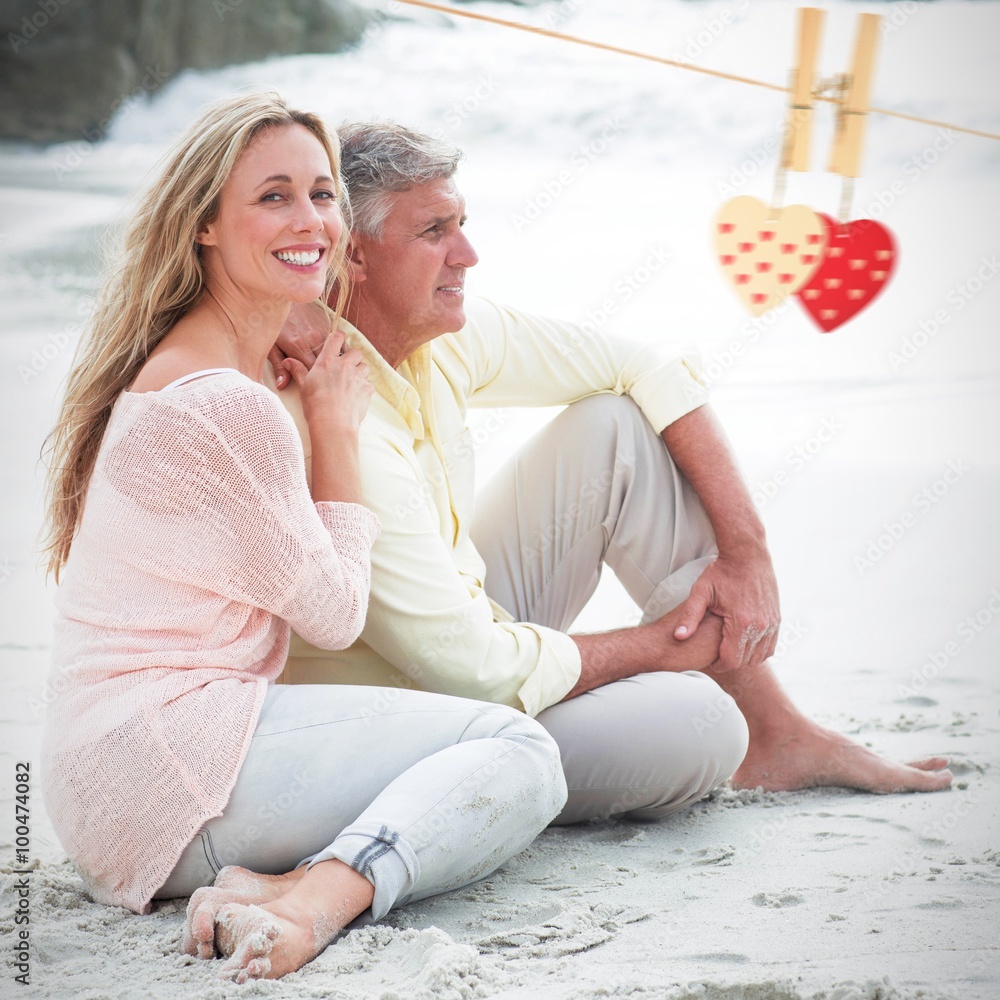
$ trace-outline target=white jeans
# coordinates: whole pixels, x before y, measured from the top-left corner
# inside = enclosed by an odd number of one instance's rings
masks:
[[[487,565],[486,590],[517,619],[566,631],[595,591],[604,563],[610,566],[649,623],[680,604],[717,552],[712,526],[692,487],[678,471],[663,442],[630,398],[601,393],[570,405],[532,439],[491,480],[478,496],[471,536]],[[570,796],[558,824],[618,814],[654,820],[698,800],[733,774],[747,752],[748,727],[733,700],[704,673],[649,672],[601,687],[542,711],[537,717],[560,746]]]
[[[526,846],[551,821],[565,801],[566,793],[557,747],[539,724],[511,708],[417,691],[334,685],[272,685],[268,691],[247,756],[223,815],[206,823],[182,856],[156,898],[187,896],[200,886],[211,884],[222,866],[239,865],[261,873],[284,873],[299,865],[337,858],[368,878],[376,888],[371,912],[376,919],[397,905],[460,887],[484,877]]]

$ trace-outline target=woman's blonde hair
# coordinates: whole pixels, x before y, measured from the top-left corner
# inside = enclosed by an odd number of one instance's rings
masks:
[[[338,288],[336,314],[339,319],[348,289],[345,250],[351,222],[346,190],[340,178],[339,144],[317,115],[289,109],[277,93],[255,93],[231,98],[213,105],[198,118],[166,156],[124,232],[121,248],[77,351],[58,421],[42,449],[48,465],[47,529],[45,552],[48,556],[48,570],[57,577],[66,560],[81,517],[87,488],[114,401],[134,380],[153,349],[184,314],[196,304],[204,289],[204,273],[196,245],[196,234],[217,216],[220,192],[241,155],[262,130],[299,124],[310,130],[323,145],[329,157],[344,222],[340,243],[334,250],[326,293]]]

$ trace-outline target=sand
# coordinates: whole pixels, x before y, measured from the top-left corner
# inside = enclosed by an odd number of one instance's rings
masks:
[[[777,562],[793,568],[783,576],[786,597],[786,648],[777,668],[799,702],[821,720],[901,760],[938,752],[951,757],[955,788],[935,795],[874,796],[829,788],[781,794],[724,789],[681,815],[655,825],[620,820],[548,831],[491,878],[464,890],[395,911],[378,925],[354,927],[305,969],[279,982],[240,987],[215,980],[219,964],[180,955],[184,903],[168,901],[145,918],[90,902],[35,805],[35,863],[31,876],[31,984],[24,995],[57,998],[214,998],[247,996],[392,999],[488,997],[553,1000],[623,996],[710,1000],[950,998],[990,1000],[998,994],[1000,958],[996,934],[1000,880],[995,624],[989,623],[942,668],[934,668],[935,646],[906,638],[928,613],[918,597],[947,591],[954,605],[931,619],[940,647],[968,616],[989,605],[993,565],[980,563],[945,584],[909,576],[901,550],[877,586],[895,593],[873,614],[858,586],[846,592],[837,573],[808,574],[801,531],[772,537]],[[841,546],[866,508],[846,498],[891,492],[879,471],[853,477],[816,475],[795,497],[825,521],[823,545]],[[969,547],[997,485],[995,477],[967,490],[924,524],[920,545]],[[6,675],[5,719],[31,719],[32,675],[44,668],[45,650],[6,650],[16,669]],[[32,758],[40,727],[32,722],[5,729],[5,744]],[[595,615],[622,616],[624,598],[604,584]],[[7,868],[0,931],[10,941],[13,877]],[[893,644],[922,653],[882,657]]]
[[[105,147],[86,147],[80,167],[54,174],[76,147],[0,154],[0,323],[0,877],[0,947],[12,960],[19,881],[29,884],[30,986],[20,986],[6,967],[0,995],[46,998],[275,998],[580,1000],[618,996],[683,1000],[993,1000],[1000,995],[1000,540],[994,523],[1000,500],[1000,352],[997,345],[997,144],[969,137],[935,150],[936,131],[884,120],[872,125],[855,216],[874,206],[901,240],[901,265],[882,299],[840,332],[822,337],[791,309],[752,337],[745,313],[714,267],[707,237],[710,221],[744,162],[738,193],[769,195],[774,156],[758,171],[751,158],[782,113],[772,97],[553,49],[556,71],[537,80],[523,69],[537,58],[521,42],[433,25],[393,27],[335,63],[315,56],[183,79],[149,109],[133,109]],[[472,290],[551,314],[587,318],[611,295],[621,327],[698,344],[713,375],[714,400],[760,505],[780,582],[785,626],[775,669],[797,702],[815,718],[897,759],[950,756],[956,785],[944,794],[877,796],[827,789],[777,794],[725,790],[657,825],[618,821],[548,831],[492,877],[467,889],[394,911],[378,925],[354,927],[308,967],[282,981],[241,987],[216,981],[218,965],[180,955],[184,904],[167,902],[145,918],[90,902],[47,823],[35,779],[31,794],[31,875],[14,875],[14,763],[38,761],[53,601],[31,546],[40,522],[40,479],[34,465],[95,279],[94,245],[170,129],[188,121],[195,104],[240,86],[277,84],[298,103],[332,115],[394,112],[430,129],[471,90],[486,64],[496,68],[496,90],[447,134],[471,150],[461,176],[483,262],[469,277]],[[886,38],[875,98],[884,103],[996,129],[995,38],[1000,4],[893,4],[905,21]],[[757,0],[705,55],[723,68],[781,80],[789,56],[790,6]],[[607,117],[621,113],[631,125],[536,222],[519,231],[511,221],[583,144],[597,142]],[[474,416],[483,476],[543,417],[506,411]],[[653,47],[642,17],[617,20],[612,5],[593,1],[566,19],[566,29]],[[732,5],[656,1],[669,36],[680,40]],[[636,620],[614,580],[605,579],[580,625],[598,629]],[[825,72],[837,71],[859,4],[830,1],[839,50],[827,49]],[[793,197],[830,211],[840,189],[819,175],[795,179]],[[614,297],[619,283],[661,258],[666,261],[634,295]],[[951,64],[932,75],[943,37]],[[438,59],[433,77],[426,74],[427,45]],[[823,118],[816,147],[828,142],[830,122]],[[369,77],[380,81],[370,92],[350,85]],[[389,51],[394,72],[375,76]]]
[[[618,821],[574,829],[550,830],[494,876],[468,889],[395,912],[384,922],[351,930],[306,968],[282,980],[239,987],[216,980],[219,963],[201,961],[179,954],[184,903],[163,903],[147,918],[88,902],[69,863],[47,863],[32,873],[35,959],[29,995],[43,997],[217,998],[243,996],[361,998],[568,998],[623,996],[732,1000],[826,998],[842,1000],[996,996],[995,902],[1000,852],[967,848],[970,838],[943,829],[981,802],[983,788],[973,779],[966,788],[936,799],[883,800],[827,791],[774,794],[723,791],[672,822],[650,825]],[[963,776],[979,774],[973,765],[962,765]]]

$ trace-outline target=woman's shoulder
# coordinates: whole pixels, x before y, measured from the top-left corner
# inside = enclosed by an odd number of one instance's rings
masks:
[[[129,389],[122,393],[122,399],[139,408],[144,404],[168,410],[174,409],[180,412],[201,410],[212,413],[239,414],[239,409],[233,410],[233,404],[247,405],[252,404],[277,411],[283,410],[274,393],[263,384],[232,368],[213,368],[194,372],[176,379],[160,388],[144,390]]]
[[[274,444],[281,439],[297,439],[294,423],[274,392],[235,369],[217,369],[195,373],[159,390],[142,392],[125,391],[118,400],[117,414],[125,424],[151,423],[169,434],[171,428],[189,427],[194,424],[215,432],[219,438],[234,446],[252,446],[254,442],[264,439]]]

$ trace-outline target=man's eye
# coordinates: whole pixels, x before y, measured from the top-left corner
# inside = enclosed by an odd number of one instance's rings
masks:
[[[425,230],[425,235],[437,235],[440,231],[440,226],[436,225]]]

